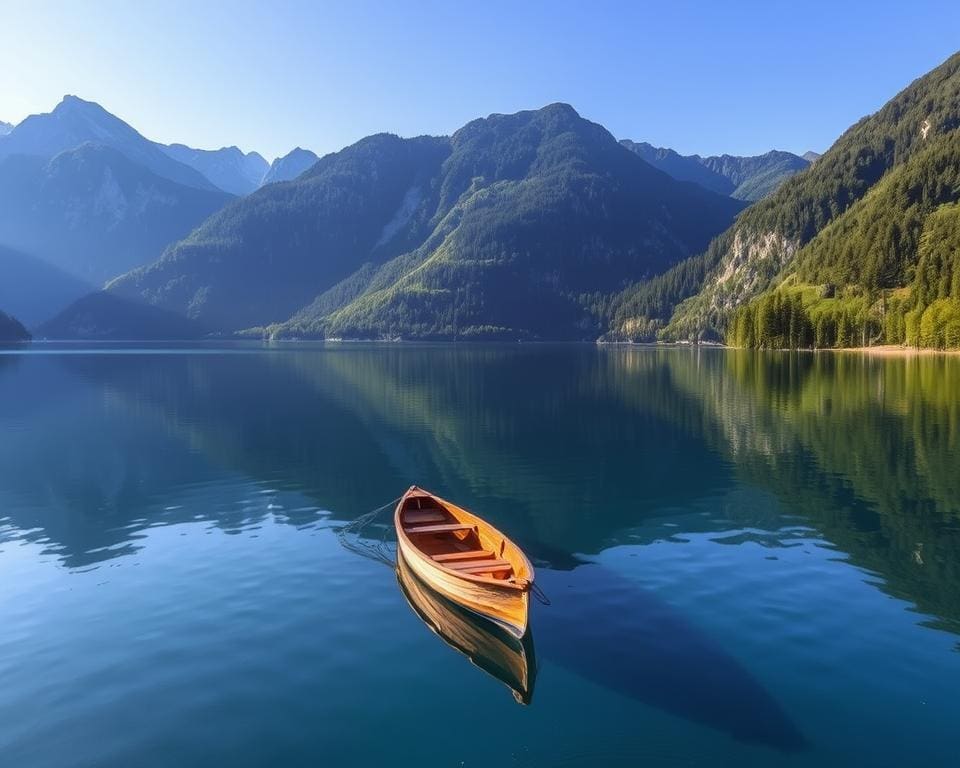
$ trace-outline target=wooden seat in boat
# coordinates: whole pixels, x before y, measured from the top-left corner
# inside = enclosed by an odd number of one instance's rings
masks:
[[[406,534],[422,534],[441,533],[462,531],[473,530],[474,526],[468,524],[454,523],[448,524],[424,525],[409,527],[403,527]]]
[[[494,553],[483,550],[467,550],[457,552],[437,554],[432,556],[433,560],[438,562],[445,563],[453,561],[457,561],[474,560],[484,558],[494,558]]]
[[[480,562],[450,563],[444,564],[448,567],[462,573],[500,573],[512,570],[512,564],[507,561],[499,560],[494,561]]]
[[[404,511],[403,520],[405,524],[410,525],[440,523],[451,518],[438,509],[433,510],[415,511]]]

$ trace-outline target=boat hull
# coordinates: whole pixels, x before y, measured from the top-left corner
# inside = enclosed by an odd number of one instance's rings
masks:
[[[517,702],[526,705],[531,702],[536,674],[536,664],[532,636],[529,631],[519,640],[500,623],[492,621],[442,596],[415,575],[401,554],[397,559],[397,578],[402,591],[411,607],[423,622],[448,645],[467,657],[473,665],[483,670],[507,686]]]
[[[443,596],[485,618],[495,621],[517,638],[522,638],[528,627],[529,592],[467,581],[425,562],[421,553],[407,542],[400,540],[398,546],[399,552],[411,570],[418,578]]]
[[[529,596],[534,578],[533,567],[519,548],[490,524],[462,508],[414,486],[402,498],[395,513],[399,555],[403,557],[410,570],[423,582],[442,596],[480,616],[498,623],[516,638],[523,638],[528,626]],[[512,565],[513,578],[503,579],[459,573],[438,563],[407,533],[401,520],[407,502],[412,499],[428,500],[440,506],[450,518],[470,527],[484,549]]]

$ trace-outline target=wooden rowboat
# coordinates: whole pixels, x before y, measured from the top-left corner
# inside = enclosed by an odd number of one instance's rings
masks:
[[[487,522],[460,507],[413,485],[401,498],[394,515],[399,552],[415,575],[433,589],[454,602],[502,625],[518,639],[527,631],[530,592],[534,581],[533,567],[519,547]]]
[[[433,590],[414,574],[402,555],[397,556],[397,578],[402,591],[409,605],[420,619],[449,646],[467,658],[473,665],[487,673],[508,687],[517,702],[526,705],[531,702],[536,674],[536,665],[532,633],[528,631],[522,639],[517,639],[500,624],[461,607]]]

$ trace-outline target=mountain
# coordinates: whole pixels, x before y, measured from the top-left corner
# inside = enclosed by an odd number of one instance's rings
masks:
[[[48,319],[78,299],[94,290],[95,286],[63,271],[43,260],[4,246],[0,245],[0,306],[19,319],[29,328],[36,328],[38,324]]]
[[[89,143],[61,152],[50,160],[40,156],[12,155],[0,159],[0,245],[38,257],[92,286],[158,257],[169,243],[181,238],[231,199],[230,195],[213,188],[206,189],[180,184],[150,171],[113,148]]]
[[[295,179],[314,165],[319,159],[316,153],[297,147],[285,156],[275,159],[260,180],[261,185],[284,181],[290,181]]]
[[[787,179],[808,167],[810,163],[803,158],[791,153],[777,150],[772,150],[762,155],[742,157],[727,155],[703,158],[700,161],[709,169],[730,181],[735,187],[730,196],[743,200],[757,201],[771,194]]]
[[[194,321],[153,306],[128,300],[101,290],[82,297],[62,312],[40,325],[37,331],[39,337],[51,339],[100,339],[137,341],[156,340],[188,340],[200,338],[210,330]]]
[[[122,154],[129,160],[147,169],[157,176],[170,180],[182,185],[210,191],[216,189],[200,172],[176,160],[154,143],[145,138],[130,126],[95,103],[82,100],[74,96],[66,96],[51,113],[29,116],[14,128],[0,143],[0,160],[16,155],[28,155],[50,160],[61,153],[89,142],[110,147]]]
[[[19,342],[28,341],[32,338],[29,333],[17,319],[0,311],[0,343]]]
[[[823,155],[812,150],[805,152],[801,157],[806,160],[810,163],[812,163],[819,159]]]
[[[256,152],[244,153],[236,146],[213,150],[194,149],[181,144],[173,144],[168,146],[158,145],[164,152],[177,161],[194,169],[220,189],[233,195],[243,196],[257,189],[270,167],[264,158]]]
[[[0,136],[4,136],[10,133],[13,129],[14,125],[1,121],[0,122]]]
[[[618,144],[605,129],[580,117],[570,106],[556,103],[543,109],[475,120],[449,137],[400,138],[382,133],[322,159],[294,181],[269,185],[226,207],[156,261],[109,284],[107,294],[149,304],[223,332],[270,326],[270,333],[285,335],[432,338],[596,338],[606,297],[703,249],[711,237],[728,225],[744,204],[670,178]]]
[[[874,114],[851,126],[810,169],[787,180],[775,193],[750,208],[702,254],[662,278],[655,297],[648,286],[638,286],[634,295],[620,296],[611,334],[630,337],[634,328],[650,329],[670,318],[659,337],[666,339],[723,338],[735,309],[784,282],[792,286],[800,301],[772,297],[759,310],[770,321],[793,314],[796,334],[803,319],[797,307],[814,307],[814,318],[806,308],[806,322],[821,320],[823,342],[842,345],[919,337],[921,321],[926,315],[928,335],[952,322],[952,300],[958,296],[951,284],[952,244],[956,242],[955,206],[960,190],[954,175],[960,124],[960,53],[910,85]],[[735,336],[743,342],[744,318],[740,318]],[[778,331],[764,335],[766,344],[782,336]],[[702,278],[696,287],[683,276],[695,274]],[[657,316],[641,314],[646,309],[662,313]],[[932,306],[938,319],[926,314]]]
[[[960,130],[937,136],[927,135],[926,146],[892,169],[858,201],[819,232],[761,297],[740,308],[734,315],[727,337],[730,342],[742,346],[815,347],[865,346],[874,342],[938,348],[960,348]]]
[[[322,291],[347,277],[369,260],[384,261],[408,247],[400,226],[391,238],[381,235],[401,207],[409,189],[428,188],[448,150],[448,140],[427,138],[408,140],[379,134],[325,158],[295,181],[270,184],[228,206],[197,229],[188,238],[168,249],[160,260],[114,281],[109,287],[112,294],[146,302],[183,316],[189,316],[217,330],[231,331],[283,321]]]
[[[684,156],[669,148],[656,147],[646,142],[635,142],[625,139],[620,141],[621,145],[643,158],[647,162],[678,180],[694,182],[720,195],[731,195],[736,187],[730,180],[705,165],[698,156]]]
[[[594,339],[599,335],[604,298],[631,282],[657,274],[699,248],[743,206],[737,202],[670,178],[623,148],[603,127],[583,119],[567,104],[555,104],[538,111],[494,116],[468,124],[450,138],[451,153],[442,168],[440,205],[433,217],[435,228],[421,246],[376,270],[357,297],[338,310],[326,303],[331,294],[321,295],[314,307],[283,328],[282,333],[378,337]],[[336,288],[351,292],[358,286],[346,283]]]
[[[807,167],[810,161],[788,152],[774,150],[762,155],[744,157],[728,155],[705,157],[697,155],[683,156],[671,149],[655,147],[647,143],[639,143],[628,140],[620,140],[623,146],[642,157],[648,162],[679,180],[695,182],[712,191],[742,200],[755,201],[765,197],[776,189],[789,177]]]

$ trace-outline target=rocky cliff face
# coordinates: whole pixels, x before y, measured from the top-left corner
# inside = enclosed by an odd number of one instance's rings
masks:
[[[775,231],[752,231],[744,226],[735,230],[731,245],[725,256],[704,285],[700,293],[681,303],[662,334],[664,340],[681,341],[719,340],[730,311],[769,287],[781,270],[792,261],[801,245],[799,239],[787,237]]]

